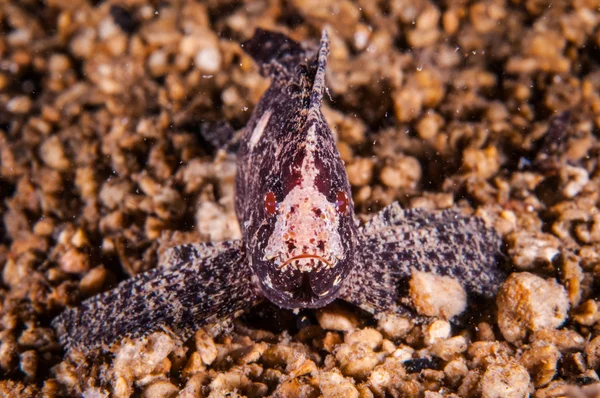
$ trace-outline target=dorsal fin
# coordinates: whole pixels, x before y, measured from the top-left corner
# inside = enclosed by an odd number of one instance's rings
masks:
[[[291,76],[294,72],[295,68],[301,63],[306,61],[306,51],[299,43],[291,39],[285,35],[277,32],[268,31],[258,28],[251,39],[246,41],[242,45],[244,51],[250,55],[260,67],[261,73],[263,76],[275,78],[282,75]]]
[[[309,119],[317,118],[319,116],[325,87],[325,72],[328,53],[329,55],[329,40],[327,31],[323,28],[319,49],[317,61],[317,67],[312,88],[311,90],[309,108]]]

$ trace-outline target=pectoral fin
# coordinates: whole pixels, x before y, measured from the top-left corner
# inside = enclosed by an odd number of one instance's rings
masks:
[[[175,247],[166,254],[166,264],[120,283],[115,289],[87,299],[78,307],[67,309],[52,321],[61,342],[67,349],[77,348],[85,352],[101,347],[107,348],[122,337],[141,337],[156,331],[164,331],[182,340],[187,339],[200,327],[232,318],[253,306],[260,300],[251,288],[250,272],[246,264],[241,242],[232,241],[213,244],[191,244]]]
[[[344,287],[343,298],[372,312],[393,310],[397,312],[397,308],[406,294],[406,283],[414,271],[428,272],[438,275],[453,277],[464,287],[467,293],[492,298],[507,275],[498,265],[500,239],[494,230],[486,226],[480,218],[463,216],[458,210],[447,210],[434,212],[420,209],[404,210],[395,202],[383,210],[368,223],[359,229],[359,236],[357,264]]]

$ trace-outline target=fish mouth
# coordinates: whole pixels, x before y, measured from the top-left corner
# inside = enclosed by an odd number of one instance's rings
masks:
[[[333,265],[332,263],[323,257],[317,255],[309,254],[301,254],[296,256],[295,256],[288,259],[281,264],[277,266],[277,270],[280,270],[284,268],[288,265],[295,261],[305,259],[313,259],[320,262],[324,263],[327,267],[331,268]]]

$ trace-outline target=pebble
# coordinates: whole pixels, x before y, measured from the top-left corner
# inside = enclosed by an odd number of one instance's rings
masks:
[[[436,356],[446,361],[448,361],[462,353],[466,351],[468,346],[468,341],[464,336],[460,335],[451,338],[434,343],[430,348],[431,353]]]
[[[330,371],[326,372],[321,372],[318,377],[319,383],[319,387],[324,397],[329,398],[340,397],[357,398],[361,396],[351,378],[346,378],[338,372],[334,371]]]
[[[203,363],[206,365],[211,365],[216,358],[218,353],[217,348],[213,340],[204,330],[200,329],[194,336],[196,348],[197,352],[199,353]]]
[[[358,325],[358,320],[355,314],[336,306],[329,306],[317,311],[316,315],[319,325],[325,330],[348,331],[355,329]]]
[[[534,385],[538,388],[548,385],[552,380],[557,372],[558,361],[561,359],[561,354],[555,346],[545,343],[536,343],[524,351],[519,360],[522,365],[526,368],[532,377]]]
[[[342,344],[336,349],[335,356],[344,375],[352,377],[356,377],[360,379],[366,377],[373,368],[381,362],[382,355],[373,351],[367,344],[356,344],[351,346],[347,344]]]
[[[58,136],[51,136],[41,145],[40,150],[40,156],[45,163],[49,166],[57,170],[61,171],[65,171],[71,166],[71,162],[67,159],[65,153],[64,148]]]
[[[6,109],[10,112],[16,114],[25,114],[30,112],[32,106],[32,102],[30,98],[26,96],[17,96],[8,101],[6,105]]]
[[[547,280],[527,272],[512,273],[502,286],[496,300],[498,307],[498,326],[505,339],[510,342],[514,342],[525,339],[530,333],[546,328],[557,328],[565,321],[569,307],[569,302],[567,294],[564,288],[553,280]]]
[[[429,346],[434,344],[449,337],[451,333],[451,327],[450,323],[444,320],[436,320],[424,328],[424,343]]]
[[[89,257],[85,254],[73,248],[69,250],[61,256],[59,261],[60,267],[64,272],[71,273],[82,273],[88,271],[90,267]]]
[[[102,265],[97,267],[93,268],[82,277],[79,284],[79,288],[84,295],[90,296],[100,291],[108,275],[106,270]]]
[[[368,185],[372,180],[374,164],[374,160],[369,158],[356,158],[353,163],[347,165],[347,171],[350,184],[354,186],[361,186]]]
[[[410,290],[410,296],[413,304],[419,313],[426,316],[435,316],[449,319],[461,313],[466,309],[467,299],[466,292],[459,282],[450,277],[435,275],[430,273],[418,272],[414,272],[409,282]]]
[[[344,340],[346,344],[350,345],[359,344],[364,344],[373,350],[377,349],[382,345],[383,337],[381,333],[375,329],[371,328],[363,328],[365,329],[360,329],[346,335]]]
[[[159,380],[149,385],[144,389],[143,394],[143,398],[168,398],[176,396],[179,392],[178,388],[170,382],[165,380]]]
[[[505,365],[493,365],[488,368],[481,377],[480,385],[481,395],[484,398],[519,398],[528,396],[530,388],[530,376],[526,369],[520,364],[510,362]]]
[[[498,172],[500,165],[500,161],[497,149],[494,147],[488,147],[484,149],[466,148],[463,154],[463,166],[465,170],[478,176],[479,177],[487,179],[494,175]]]
[[[194,59],[195,66],[197,67],[205,73],[215,73],[220,70],[221,62],[221,57],[218,49],[210,47],[201,49],[196,55]]]
[[[401,157],[394,165],[386,166],[381,170],[380,177],[382,183],[387,187],[399,189],[415,189],[421,178],[422,172],[420,164],[416,158],[410,157]]]
[[[597,336],[587,343],[584,351],[586,355],[587,363],[591,368],[596,369],[600,366],[600,336]]]
[[[401,339],[407,336],[410,331],[413,327],[413,322],[409,318],[401,316],[391,313],[384,313],[378,320],[378,328],[383,331],[386,337],[393,339]]]
[[[555,256],[559,254],[560,241],[552,235],[540,232],[518,231],[508,235],[506,239],[508,247],[508,253],[511,258],[514,265],[520,270],[530,270],[534,269],[541,264],[546,264],[551,263]]]

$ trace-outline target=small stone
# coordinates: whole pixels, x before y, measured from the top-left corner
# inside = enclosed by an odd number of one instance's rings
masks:
[[[416,87],[405,87],[393,95],[395,115],[399,122],[404,123],[417,118],[421,112],[423,104],[423,95],[420,89]]]
[[[209,385],[212,391],[225,393],[230,392],[237,390],[243,389],[251,383],[249,378],[243,373],[241,369],[236,368],[228,372],[220,373],[215,377]],[[229,394],[224,396],[230,396]]]
[[[291,377],[296,378],[308,375],[314,375],[318,373],[318,368],[314,361],[306,359],[304,355],[300,355],[293,362],[288,364],[287,369],[286,369]]]
[[[391,341],[387,339],[383,339],[382,342],[381,347],[381,351],[386,353],[391,354],[396,351],[396,345]]]
[[[351,345],[343,344],[338,347],[335,356],[344,375],[348,376],[361,378],[366,377],[373,368],[379,364],[381,357],[366,345],[361,344]]]
[[[358,325],[358,320],[354,314],[337,306],[329,306],[322,309],[318,310],[316,316],[320,326],[325,330],[348,331],[355,329]]]
[[[206,369],[201,358],[200,354],[198,352],[194,352],[189,355],[189,358],[185,366],[182,371],[182,375],[187,378],[188,378],[200,372],[202,372]]]
[[[97,387],[88,387],[83,391],[82,396],[86,398],[109,398],[110,396],[108,392],[105,389]],[[57,387],[57,390],[52,394],[45,394],[42,396],[59,396],[58,389]],[[120,395],[115,395],[116,396],[120,397],[118,396]]]
[[[442,17],[442,24],[446,33],[450,35],[455,34],[458,29],[460,25],[460,20],[458,8],[450,8],[445,11]]]
[[[440,341],[431,346],[430,350],[432,354],[446,361],[451,359],[461,353],[465,352],[467,350],[468,342],[464,336],[460,335],[444,340]]]
[[[54,331],[49,328],[35,327],[31,327],[24,330],[19,337],[18,342],[21,347],[34,348],[38,349],[47,347],[49,345],[53,344],[54,340]]]
[[[445,319],[449,319],[461,313],[466,309],[467,299],[466,293],[464,289],[457,280],[447,276],[441,276],[423,272],[414,272],[409,283],[410,291],[410,297],[415,308],[421,315],[442,317]]]
[[[238,223],[237,223],[233,214],[224,211],[223,207],[216,203],[208,201],[204,201],[199,204],[196,214],[197,228],[200,233],[208,235],[211,241],[219,241],[238,238],[241,234]]]
[[[36,376],[38,367],[38,356],[36,350],[29,350],[20,354],[20,369],[25,375],[28,380],[34,380]]]
[[[211,365],[217,357],[218,351],[216,346],[213,340],[204,330],[200,329],[195,335],[194,340],[195,338],[196,351],[200,354],[202,361],[205,365]]]
[[[90,167],[81,167],[76,170],[75,184],[80,192],[81,197],[85,200],[91,200],[96,198],[98,187],[98,185],[95,179],[96,175],[94,170]]]
[[[560,241],[552,235],[539,232],[519,231],[508,235],[506,239],[508,247],[508,253],[511,258],[514,265],[520,270],[530,270],[535,268],[541,264],[546,264],[551,263],[554,257],[559,253]]]
[[[463,378],[467,375],[469,370],[467,365],[465,359],[461,357],[452,360],[446,364],[444,368],[444,372],[447,378],[452,385],[457,385],[460,381]]]
[[[400,345],[392,354],[392,356],[402,362],[408,361],[408,360],[412,359],[415,351],[412,347],[405,345]]]
[[[508,344],[504,342],[494,341],[489,342],[487,341],[478,341],[476,342],[472,342],[468,349],[467,355],[472,359],[471,364],[477,367],[486,367],[492,364],[502,364],[507,362],[511,356],[514,356],[514,352]]]
[[[8,101],[6,105],[6,109],[10,112],[16,114],[25,114],[30,111],[32,106],[32,102],[30,98],[26,96],[17,96]]]
[[[163,380],[159,380],[151,384],[144,389],[143,396],[145,398],[167,398],[176,396],[179,392],[179,389],[175,385],[168,381]]]
[[[410,332],[414,325],[412,321],[408,318],[391,313],[384,313],[378,320],[378,327],[385,335],[387,337],[391,339],[401,339],[407,336],[409,332]]]
[[[263,342],[259,342],[248,347],[244,349],[239,353],[243,355],[241,355],[237,358],[237,362],[245,364],[252,363],[259,361],[262,355],[266,350],[269,346]]]
[[[220,70],[221,62],[221,57],[220,53],[218,49],[213,47],[208,47],[200,50],[196,55],[194,59],[195,66],[201,70],[206,73],[215,73]]]
[[[160,332],[156,332],[143,339],[131,340],[125,339],[116,352],[114,362],[114,370],[117,381],[120,377],[124,378],[129,387],[127,380],[133,380],[133,378],[141,379],[150,375],[168,371],[170,361],[166,358],[175,349],[175,342],[171,337],[164,333]]]
[[[179,392],[179,398],[196,398],[201,396],[201,389],[203,385],[205,380],[208,379],[208,375],[205,373],[198,373],[191,376],[187,382],[184,388]]]
[[[552,345],[557,348],[560,352],[565,353],[581,351],[585,348],[586,342],[586,338],[585,338],[574,330],[564,329],[552,329],[546,328],[535,332],[531,338],[531,343],[541,342]]]
[[[480,341],[492,341],[496,340],[493,328],[490,324],[485,322],[481,322],[476,326],[477,337],[476,339]]]
[[[54,232],[55,224],[53,218],[45,217],[40,220],[34,225],[33,231],[36,235],[44,237],[49,237]]]
[[[427,345],[431,345],[443,340],[447,339],[450,335],[451,331],[451,327],[450,323],[444,320],[436,320],[426,327],[424,329],[424,343]]]
[[[84,230],[81,228],[77,228],[71,239],[71,243],[74,247],[79,248],[90,245],[89,244],[89,240],[88,240]]]
[[[507,341],[512,342],[523,339],[530,333],[546,328],[557,328],[565,321],[569,307],[569,302],[567,294],[564,288],[553,280],[547,280],[530,273],[523,272],[511,274],[500,289],[496,300],[498,307],[498,324],[501,332]]]
[[[404,396],[396,393],[398,391],[394,391],[406,378],[406,370],[403,364],[404,360],[394,357],[387,357],[383,363],[375,368],[368,377],[368,381],[372,388],[373,392],[379,396]]]
[[[586,355],[588,365],[592,368],[597,369],[600,365],[600,336],[597,336],[587,343],[584,351]]]
[[[320,372],[318,379],[319,387],[324,397],[337,397],[358,398],[360,395],[351,378],[345,378],[343,375],[336,371],[330,371],[328,372]]]
[[[373,370],[369,376],[368,380],[371,387],[379,396],[384,396],[385,390],[389,385],[391,380],[391,376],[389,372],[382,366],[378,366],[377,368]]]
[[[103,266],[99,266],[92,269],[87,273],[83,277],[80,282],[79,287],[80,291],[85,295],[90,296],[100,291],[106,279],[108,274],[106,270]]]
[[[85,254],[73,248],[69,250],[64,254],[60,258],[59,262],[61,270],[68,273],[81,273],[85,272],[90,269],[90,264],[89,257]]]
[[[483,398],[519,398],[527,396],[529,391],[530,376],[525,368],[519,364],[510,362],[505,365],[493,365],[487,368],[481,379],[479,387]]]
[[[560,176],[563,183],[562,190],[563,195],[568,198],[572,198],[576,196],[584,187],[589,181],[589,174],[586,169],[565,165],[560,171]]]
[[[440,128],[443,124],[443,118],[439,114],[435,113],[428,113],[422,117],[417,124],[417,132],[422,139],[426,140],[430,140],[434,138],[438,133]]]
[[[468,148],[463,152],[463,166],[465,170],[478,176],[485,179],[489,178],[498,172],[500,165],[500,160],[496,147],[489,147],[484,149]]]
[[[383,338],[381,333],[375,329],[371,328],[363,328],[365,329],[360,329],[349,334],[345,336],[345,343],[349,345],[358,344],[365,344],[370,348],[374,350],[381,346]]]
[[[598,303],[594,300],[590,299],[585,302],[576,308],[575,313],[573,316],[573,320],[581,325],[590,326],[594,324],[600,320],[600,310],[598,307]]]
[[[51,136],[41,145],[40,150],[40,156],[43,161],[49,166],[57,170],[61,171],[65,171],[71,166],[71,162],[67,158],[65,154],[63,146],[58,136]]]
[[[299,355],[303,355],[303,353],[298,352],[292,348],[288,346],[281,344],[276,344],[278,345],[273,345],[266,350],[263,354],[261,361],[268,366],[272,367],[275,366],[285,366],[291,362]]]
[[[537,388],[546,386],[551,382],[557,371],[558,362],[561,358],[561,354],[555,346],[545,343],[537,343],[532,345],[529,349],[525,350],[520,358],[520,362],[529,372],[532,375],[534,384]]]
[[[420,180],[422,173],[420,164],[416,158],[406,156],[401,158],[392,166],[385,166],[380,173],[380,178],[383,184],[390,188],[411,189],[415,188]]]
[[[322,341],[323,345],[323,349],[330,353],[334,351],[337,347],[339,345],[343,342],[343,340],[339,333],[333,332],[327,332],[324,337]]]
[[[129,182],[116,179],[110,179],[103,184],[99,194],[99,198],[103,205],[110,209],[115,209],[123,204],[126,195],[130,193],[132,189],[131,185]]]
[[[367,158],[355,158],[355,161],[347,166],[348,179],[351,185],[356,186],[362,186],[367,185],[371,182],[373,173],[374,160]]]
[[[168,54],[161,50],[157,50],[152,52],[148,58],[148,67],[152,76],[161,76],[167,73],[168,69]]]

